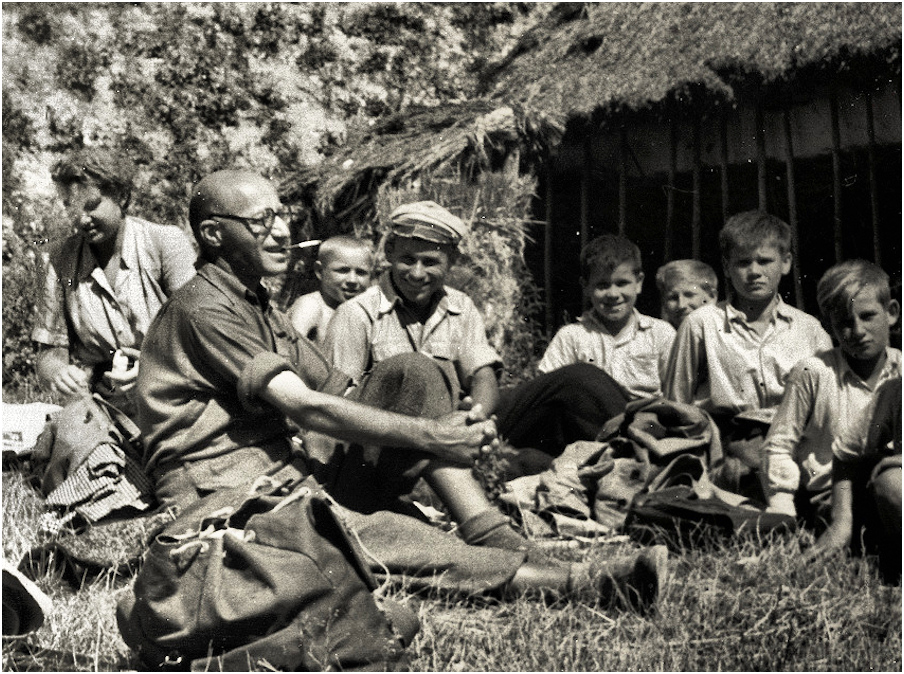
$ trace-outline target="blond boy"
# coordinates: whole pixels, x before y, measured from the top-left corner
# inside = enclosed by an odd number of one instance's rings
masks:
[[[320,283],[320,290],[300,296],[289,309],[289,317],[297,332],[322,346],[328,324],[338,306],[366,290],[371,284],[374,261],[373,246],[369,241],[342,235],[329,238],[320,247],[314,269],[316,277]]]
[[[590,363],[604,370],[635,399],[662,394],[662,376],[665,371],[675,331],[668,322],[639,313],[635,307],[644,280],[640,251],[635,244],[623,236],[603,235],[591,241],[581,252],[581,280],[585,295],[591,306],[575,323],[562,327],[553,338],[538,366],[539,371],[546,373],[576,363]]]
[[[879,550],[879,571],[887,582],[899,583],[901,575],[902,513],[902,425],[902,381],[900,375],[886,381],[878,387],[865,411],[833,442],[832,491],[831,523],[807,555],[811,559],[861,542],[854,534],[865,528],[862,539],[869,548]]]
[[[778,292],[781,279],[791,268],[790,227],[779,218],[760,211],[748,211],[730,217],[719,234],[723,268],[733,294],[729,300],[703,306],[691,313],[679,327],[668,364],[665,382],[665,396],[680,402],[696,404],[709,413],[720,427],[726,455],[735,461],[727,461],[721,484],[736,491],[751,487],[754,495],[762,497],[762,491],[754,474],[760,468],[762,444],[776,410],[783,396],[788,375],[799,360],[831,347],[831,340],[816,318],[784,303]],[[749,477],[745,486],[740,482]]]
[[[692,259],[682,259],[668,262],[657,270],[656,281],[661,301],[661,318],[667,321],[676,329],[693,310],[717,300],[718,280],[714,270],[708,264]]]
[[[888,275],[875,265],[862,259],[838,263],[825,273],[818,284],[817,298],[822,313],[840,346],[799,361],[789,376],[785,392],[765,442],[763,471],[767,501],[770,508],[793,515],[798,512],[819,527],[830,518],[832,455],[832,444],[863,412],[877,386],[901,375],[901,351],[889,347],[889,329],[899,319],[900,307],[890,296]]]

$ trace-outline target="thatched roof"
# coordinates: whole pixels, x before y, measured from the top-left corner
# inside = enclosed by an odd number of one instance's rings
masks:
[[[542,22],[527,32],[508,56],[485,73],[490,94],[540,110],[554,110],[569,117],[589,115],[599,109],[641,109],[696,88],[729,101],[734,98],[733,84],[752,74],[766,84],[786,80],[802,70],[812,69],[838,73],[866,58],[879,59],[900,76],[901,3],[721,3],[639,3],[605,2],[592,4],[570,3],[557,5]]]
[[[506,58],[486,70],[487,100],[406,111],[372,128],[351,132],[344,147],[320,164],[297,172],[284,183],[283,195],[289,202],[309,204],[327,231],[341,221],[371,216],[374,197],[380,184],[396,183],[448,164],[486,168],[517,148],[523,157],[537,156],[558,142],[566,120],[604,111],[642,109],[698,91],[722,100],[734,100],[737,86],[753,77],[767,85],[819,70],[835,75],[869,61],[900,77],[901,3],[639,3],[603,2],[599,3],[555,3],[540,23],[526,33]]]
[[[304,168],[288,178],[283,185],[283,198],[292,203],[303,202],[315,209],[317,215],[334,219],[353,219],[368,215],[377,187],[384,183],[397,184],[422,173],[450,165],[479,170],[499,165],[508,156],[516,151],[520,156],[540,153],[557,142],[564,129],[563,119],[559,114],[535,115],[522,107],[484,101],[408,110],[366,130],[352,130],[343,148],[316,166]]]

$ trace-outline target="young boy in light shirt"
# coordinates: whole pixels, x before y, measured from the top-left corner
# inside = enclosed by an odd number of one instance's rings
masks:
[[[691,259],[669,261],[657,270],[656,281],[661,301],[661,318],[669,322],[676,330],[682,322],[693,310],[717,300],[718,280],[714,270],[706,263]]]
[[[901,375],[901,351],[889,347],[889,329],[899,318],[900,306],[891,298],[888,275],[876,265],[863,260],[851,260],[834,265],[822,276],[817,289],[817,299],[822,314],[831,327],[839,346],[800,361],[789,375],[784,396],[771,425],[764,447],[765,494],[770,508],[790,515],[799,514],[820,529],[830,520],[831,497],[832,443],[862,414],[876,388],[884,382]]]
[[[635,244],[623,236],[606,234],[593,240],[581,251],[581,279],[585,294],[592,306],[575,323],[562,327],[553,338],[538,366],[539,371],[546,373],[574,363],[590,363],[604,370],[634,398],[662,395],[662,381],[675,333],[674,328],[665,321],[642,314],[634,308],[644,280],[640,251]]]
[[[867,408],[833,443],[831,523],[807,555],[810,560],[850,546],[859,547],[861,529],[865,528],[862,538],[868,549],[878,549],[880,572],[887,583],[900,583],[901,573],[902,517],[902,379],[900,375],[882,383],[873,395]]]
[[[720,231],[719,238],[724,272],[733,293],[728,300],[703,306],[691,313],[679,327],[668,364],[665,382],[665,395],[675,401],[698,405],[712,416],[721,431],[726,461],[720,473],[712,476],[724,487],[763,498],[757,474],[762,462],[762,444],[784,392],[787,378],[794,365],[801,359],[831,348],[831,340],[816,318],[784,303],[778,292],[781,279],[791,268],[790,227],[781,219],[756,209],[732,216]]]
[[[298,297],[288,311],[290,320],[298,333],[322,346],[329,322],[338,306],[344,302],[364,292],[371,284],[374,261],[373,245],[368,241],[344,235],[330,237],[320,245],[314,269],[316,277],[320,283],[320,290]]]

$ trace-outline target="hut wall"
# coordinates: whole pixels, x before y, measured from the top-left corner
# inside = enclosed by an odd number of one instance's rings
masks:
[[[665,240],[672,241],[671,259],[691,256],[694,213],[694,167],[693,118],[700,118],[699,191],[697,203],[701,257],[721,274],[717,237],[726,213],[756,208],[760,204],[755,100],[747,99],[725,112],[729,202],[723,209],[721,111],[715,107],[700,111],[685,110],[678,116],[675,180],[669,181],[671,147],[669,119],[641,113],[608,116],[589,140],[591,167],[585,165],[587,135],[566,136],[547,179],[550,189],[541,188],[537,213],[550,212],[554,230],[552,267],[553,305],[551,312],[556,327],[576,316],[584,309],[577,265],[583,223],[586,237],[619,230],[620,211],[626,219],[625,234],[641,247],[648,281],[638,302],[640,310],[658,316],[658,296],[654,281],[655,271],[666,259]],[[874,141],[870,160],[866,96],[849,87],[836,89],[841,150],[841,245],[844,257],[874,258],[873,203],[877,203],[878,243],[884,268],[899,280],[901,270],[901,100],[897,84],[872,93]],[[790,111],[790,135],[793,148],[796,209],[800,233],[798,263],[804,309],[816,314],[815,285],[822,273],[837,260],[833,244],[834,198],[830,89],[814,88],[809,97],[786,106],[764,105],[765,153],[765,201],[770,211],[788,220],[789,206],[785,112]],[[619,134],[623,123],[628,151],[625,180],[620,191]],[[542,253],[535,248],[527,253],[537,279],[543,278]],[[788,276],[781,289],[786,300],[796,305],[793,278]],[[673,229],[666,235],[669,192],[673,197]],[[870,186],[871,168],[880,179]],[[534,239],[544,240],[539,229]]]

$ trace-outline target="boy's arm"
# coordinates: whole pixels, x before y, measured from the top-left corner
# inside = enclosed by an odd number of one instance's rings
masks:
[[[467,396],[460,405],[460,409],[469,409],[474,405],[480,404],[485,414],[491,415],[498,405],[498,373],[502,366],[500,356],[488,342],[485,324],[479,311],[468,296],[461,298],[464,309],[458,318],[461,322],[459,335],[460,342],[457,346],[457,373]]]
[[[571,341],[568,337],[569,333],[568,326],[563,326],[556,333],[546,349],[542,358],[538,364],[538,370],[542,373],[547,373],[563,367],[577,362],[577,358]]]
[[[699,371],[704,364],[704,346],[702,336],[702,331],[698,331],[692,320],[688,316],[679,327],[672,346],[663,382],[664,397],[675,401],[690,404],[694,403],[694,396],[699,383]]]
[[[88,393],[88,378],[85,372],[77,366],[70,363],[69,353],[67,347],[60,347],[40,345],[36,363],[36,372],[39,379],[46,388],[56,391],[66,396],[72,396]]]
[[[666,323],[659,327],[660,333],[657,346],[658,354],[658,368],[660,380],[660,387],[664,390],[669,361],[672,349],[675,339],[676,331],[670,324]]]
[[[352,301],[348,301],[339,306],[331,319],[326,332],[323,349],[324,354],[334,367],[351,377],[355,383],[359,384],[371,361],[371,323],[363,307]]]
[[[320,293],[310,293],[298,297],[289,309],[288,314],[290,320],[297,333],[302,336],[308,337],[312,329],[317,326],[320,316],[320,309],[316,295]]]
[[[460,408],[463,409],[469,409],[473,406],[480,405],[486,415],[493,414],[498,404],[499,397],[497,377],[495,367],[488,365],[477,370],[472,377],[471,389],[468,402]]]
[[[196,258],[195,249],[187,236],[180,228],[170,225],[163,225],[160,231],[161,235],[158,244],[160,248],[160,257],[162,266],[160,283],[168,296],[180,288],[193,278],[196,272],[195,267]]]
[[[784,395],[771,424],[762,452],[763,462],[762,468],[763,486],[767,504],[770,510],[795,516],[794,495],[800,484],[800,469],[795,459],[795,450],[803,437],[816,401],[816,389],[810,375],[813,369],[801,363],[793,369],[789,376]]]
[[[847,547],[851,541],[853,526],[853,506],[852,489],[856,463],[841,461],[836,458],[833,462],[833,472],[831,522],[827,529],[819,538],[806,556],[807,561],[811,561],[817,558]]]

